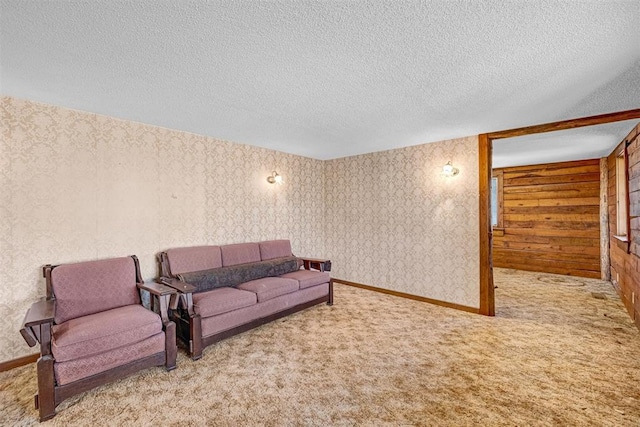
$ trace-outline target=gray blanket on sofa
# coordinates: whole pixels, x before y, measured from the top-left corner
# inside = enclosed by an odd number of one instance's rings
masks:
[[[179,274],[177,278],[185,282],[193,285],[197,287],[196,292],[202,292],[221,287],[235,287],[246,282],[266,277],[273,277],[295,271],[300,268],[297,257],[284,257],[270,260],[244,264],[199,271]]]

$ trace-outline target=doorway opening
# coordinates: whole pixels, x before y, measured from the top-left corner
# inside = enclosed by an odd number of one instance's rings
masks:
[[[495,304],[493,274],[493,231],[492,222],[497,222],[497,220],[492,221],[492,209],[491,182],[498,183],[499,177],[494,180],[492,172],[493,157],[492,159],[493,142],[497,140],[585,127],[636,119],[640,118],[640,109],[626,111],[551,123],[479,135],[479,206],[480,272],[480,313],[491,316],[495,315]]]

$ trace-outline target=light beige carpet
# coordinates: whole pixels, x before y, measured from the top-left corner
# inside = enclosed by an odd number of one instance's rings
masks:
[[[180,353],[178,369],[169,373],[158,367],[68,400],[58,407],[58,415],[45,425],[90,425],[349,426],[502,426],[559,425],[640,426],[640,334],[624,310],[610,284],[596,280],[497,269],[496,278],[497,317],[490,318],[337,284],[334,307],[318,306],[208,347],[200,361],[193,362]],[[4,425],[37,425],[37,417],[32,397],[36,389],[35,366],[31,365],[0,374],[0,423]]]

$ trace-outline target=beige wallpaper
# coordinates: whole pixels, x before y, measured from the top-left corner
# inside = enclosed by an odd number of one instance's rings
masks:
[[[325,162],[325,196],[327,233],[325,243],[326,251],[334,266],[332,277],[471,307],[479,308],[478,142],[477,137],[465,138],[333,160]],[[461,170],[458,175],[448,178],[441,175],[442,166],[449,160]]]
[[[156,277],[155,253],[168,247],[290,238],[296,254],[332,258],[334,277],[478,308],[478,191],[477,138],[473,137],[353,157],[325,162],[177,131],[6,97],[0,101],[2,135],[0,150],[0,362],[36,352],[24,343],[18,331],[27,306],[45,294],[41,266],[47,263],[62,263],[130,254],[138,254],[145,279]],[[446,180],[439,171],[449,159],[462,170],[458,176]],[[268,184],[265,177],[275,168],[286,179],[282,187]]]
[[[132,254],[139,255],[144,278],[151,279],[156,276],[155,253],[171,246],[228,243],[289,237],[297,255],[324,256],[323,165],[321,161],[77,111],[4,97],[0,105],[2,136],[0,146],[0,362],[33,353],[38,350],[28,348],[19,334],[19,328],[28,306],[44,294],[44,281],[41,277],[41,266],[47,263],[61,263]],[[286,183],[280,186],[268,184],[266,178],[274,168],[283,176]]]

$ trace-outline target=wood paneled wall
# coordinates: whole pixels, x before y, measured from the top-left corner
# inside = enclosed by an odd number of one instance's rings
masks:
[[[640,292],[640,134],[640,124],[638,124],[625,139],[607,159],[609,177],[608,202],[610,243],[611,279],[629,314],[640,329],[640,302],[638,301]],[[617,228],[616,160],[617,154],[622,149],[625,142],[629,144],[627,148],[628,163],[629,195],[629,205],[630,227],[627,242],[615,237]]]
[[[494,169],[494,175],[502,174],[502,227],[493,229],[493,266],[596,278],[601,278],[599,213],[600,205],[600,172],[599,159]]]

